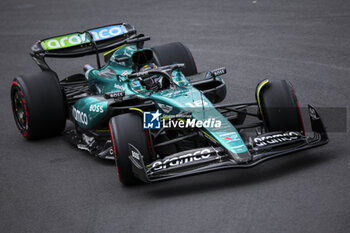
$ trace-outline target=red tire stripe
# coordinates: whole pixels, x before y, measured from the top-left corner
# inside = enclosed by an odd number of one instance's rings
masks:
[[[11,85],[11,87],[14,85],[19,86],[19,84],[15,81],[13,81]]]
[[[116,157],[117,154],[116,153],[115,141],[113,135],[112,126],[111,128],[111,124],[109,121],[109,127],[112,141],[114,153]],[[117,164],[116,163],[116,166],[118,174],[118,178],[120,181],[120,177],[119,168]]]
[[[149,133],[147,129],[146,131],[145,129],[147,141],[148,147],[148,149],[151,156],[152,153],[150,141]]]
[[[300,118],[301,124],[302,124],[303,134],[305,137],[305,132],[306,134],[303,121],[300,108],[299,105],[298,99],[297,101],[297,106]],[[297,99],[296,93],[293,85],[291,84],[292,89],[296,99]]]
[[[299,113],[302,126],[303,132],[304,137],[305,135],[305,130],[303,121],[302,117],[301,112],[298,101],[297,102],[297,106]]]
[[[24,98],[24,95],[22,91],[20,89],[20,93],[22,96],[22,100],[24,104],[24,109],[26,117],[26,124],[28,127],[29,122],[28,117],[28,112],[26,102]],[[13,81],[11,85],[11,89],[13,85],[16,85],[19,89],[20,87],[20,85],[15,81]],[[28,133],[28,130],[27,132],[26,128],[24,132],[21,132],[22,136],[27,137]]]
[[[116,156],[116,152],[115,141],[114,140],[112,128],[110,123],[109,122],[109,127],[111,135],[112,143],[113,145],[113,149]]]

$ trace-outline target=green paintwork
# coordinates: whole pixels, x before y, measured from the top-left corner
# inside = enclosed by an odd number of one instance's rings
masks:
[[[168,114],[175,114],[181,111],[191,111],[193,117],[197,120],[205,120],[209,118],[214,118],[222,122],[221,128],[206,127],[201,128],[202,131],[218,142],[228,150],[237,153],[242,153],[247,151],[245,144],[234,126],[223,116],[218,112],[212,104],[200,91],[193,87],[180,70],[174,70],[172,74],[172,78],[179,86],[176,90],[168,89],[155,92],[140,93],[138,96],[141,98],[150,98],[154,100],[157,108],[160,112],[164,113],[158,103],[167,105],[173,108]],[[144,92],[145,90],[138,80],[127,80],[125,75],[132,73],[132,68],[131,55],[137,50],[135,46],[130,45],[128,46],[122,46],[116,50],[109,61],[101,70],[94,69],[87,71],[86,75],[90,89],[100,96],[100,100],[93,97],[88,97],[81,99],[75,103],[74,108],[87,114],[89,120],[88,124],[78,123],[81,127],[87,128],[91,128],[98,124],[106,115],[108,102],[101,95],[107,92],[124,90],[126,95],[124,98],[128,98],[127,95],[134,94],[140,92]],[[104,113],[89,112],[89,106],[92,104],[98,104],[103,105]],[[114,61],[114,57],[124,57],[129,56],[129,61],[118,63]],[[109,69],[116,73],[108,78],[100,76],[105,72]],[[106,72],[107,76],[111,72]],[[202,105],[204,102],[204,108]]]
[[[72,112],[73,117],[76,121],[79,126],[81,127],[90,129],[95,127],[105,119],[107,115],[108,101],[102,98],[98,97],[86,97],[81,99],[80,99],[74,104]]]
[[[210,118],[215,118],[216,120],[220,120],[222,124],[220,128],[210,127],[204,128],[203,126],[202,130],[208,134],[226,148],[233,152],[237,153],[241,153],[247,151],[247,149],[244,143],[239,134],[233,125],[213,107],[210,101],[195,88],[191,86],[181,87],[176,90],[164,90],[157,93],[150,94],[150,97],[155,100],[156,103],[162,103],[173,107],[174,109],[169,113],[175,114],[181,111],[192,111],[192,117],[197,120],[201,120],[203,121]],[[236,137],[231,140],[225,139],[225,137],[231,136],[232,138],[233,134]],[[164,113],[161,108],[157,105],[159,110]],[[192,104],[197,106],[196,107],[188,106]],[[205,104],[203,108],[202,102]]]

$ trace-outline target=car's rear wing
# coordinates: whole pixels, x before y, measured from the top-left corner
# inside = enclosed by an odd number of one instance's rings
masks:
[[[138,43],[136,44],[142,47],[145,40],[149,40],[149,37],[145,37],[142,34],[138,35],[134,26],[124,23],[115,24],[89,29],[82,32],[78,32],[52,37],[37,41],[32,47],[30,55],[42,70],[51,70],[49,66],[46,63],[44,58],[47,57],[68,58],[79,57],[94,54],[96,54],[97,58],[98,67],[100,67],[99,53],[108,51],[124,44]]]

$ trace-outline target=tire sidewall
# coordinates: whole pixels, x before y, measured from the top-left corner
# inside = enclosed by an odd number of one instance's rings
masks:
[[[111,118],[109,123],[116,164],[118,172],[118,176],[121,183],[125,185],[130,185],[135,184],[140,182],[134,175],[132,171],[132,166],[131,162],[129,158],[129,143],[136,147],[140,151],[143,156],[144,163],[146,164],[150,163],[150,153],[148,145],[148,139],[145,131],[143,128],[141,118],[138,114],[131,112],[115,116]]]
[[[285,80],[277,80],[273,81],[269,81],[265,86],[262,86],[261,90],[260,95],[256,97],[260,100],[260,112],[264,121],[265,127],[268,132],[277,131],[296,131],[305,134],[303,123],[301,115],[297,98],[294,89],[292,85],[289,81]]]
[[[27,107],[25,108],[28,115],[27,127],[24,133],[16,122],[16,124],[23,136],[28,139],[38,139],[57,135],[64,130],[66,121],[66,111],[67,111],[65,103],[64,96],[57,78],[56,74],[52,72],[40,72],[38,73],[25,75],[15,78],[11,86],[11,93],[12,111],[14,111],[13,104],[14,104],[13,95],[16,88],[18,88],[23,94],[23,98]]]

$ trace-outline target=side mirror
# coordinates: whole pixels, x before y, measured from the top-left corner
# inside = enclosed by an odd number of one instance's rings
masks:
[[[115,58],[114,61],[119,62],[127,61],[129,58],[127,57],[118,57],[120,58]],[[106,64],[112,56],[113,54],[113,53],[109,53],[105,55],[104,56],[104,60]]]
[[[130,58],[128,57],[124,56],[126,57],[121,57],[113,59],[117,62],[121,62],[126,61]]]
[[[222,68],[215,69],[210,72],[215,76],[213,77],[215,77],[226,74],[227,72],[226,73],[226,68],[224,67],[220,67]]]
[[[213,69],[215,70],[210,71],[207,73],[205,78],[207,79],[214,78],[218,76],[220,76],[226,74],[227,72],[225,67],[220,67],[222,68]]]
[[[125,92],[123,91],[117,91],[115,92],[109,92],[104,94],[104,97],[107,99],[121,99],[125,96]]]

